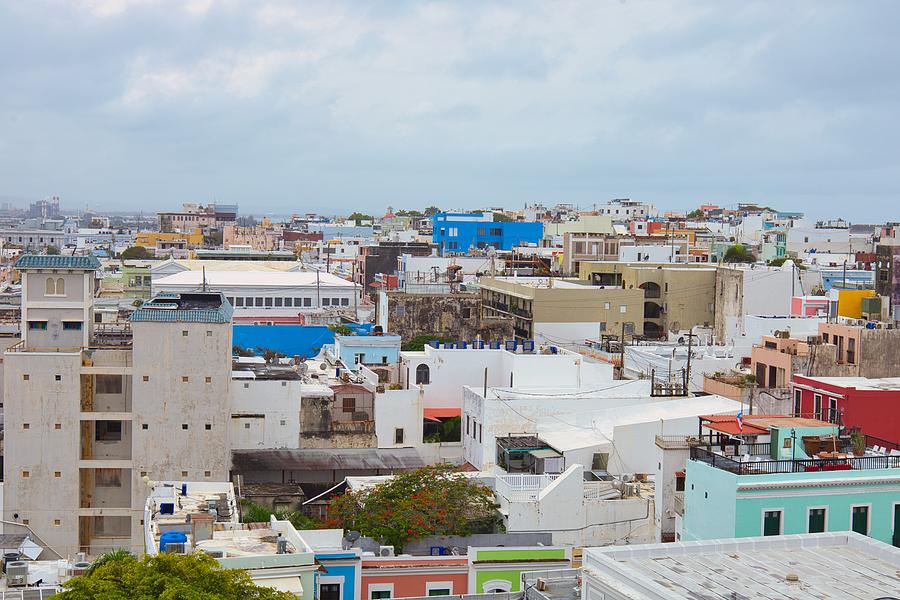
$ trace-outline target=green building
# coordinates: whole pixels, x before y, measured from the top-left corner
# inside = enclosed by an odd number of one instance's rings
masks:
[[[825,532],[853,531],[900,547],[900,453],[868,450],[865,456],[855,457],[834,435],[831,427],[793,429],[771,428],[771,443],[727,446],[698,446],[691,449],[685,472],[684,495],[684,512],[677,538],[683,541]],[[808,453],[811,443],[818,451]]]
[[[539,547],[468,547],[469,575],[468,594],[475,594],[522,591],[522,573],[530,571],[570,568],[572,560],[572,547],[557,546]]]

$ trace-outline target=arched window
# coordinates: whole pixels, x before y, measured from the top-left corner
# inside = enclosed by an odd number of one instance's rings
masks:
[[[58,278],[56,282],[56,295],[65,295],[65,280],[62,278]]]
[[[55,283],[53,278],[47,277],[45,285],[45,295],[50,296],[56,295],[56,288]]]
[[[430,370],[427,364],[421,364],[417,366],[416,371],[415,384],[430,384]]]

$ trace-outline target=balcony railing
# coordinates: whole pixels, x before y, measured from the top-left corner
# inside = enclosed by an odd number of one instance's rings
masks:
[[[558,475],[545,474],[543,475],[521,474],[510,474],[497,477],[495,481],[495,491],[507,500],[511,502],[533,502],[537,500],[541,491],[556,479]]]
[[[874,455],[859,457],[798,459],[778,460],[763,459],[758,455],[740,455],[736,458],[700,447],[693,447],[690,451],[692,459],[738,475],[746,475],[780,473],[791,473],[898,468],[900,464],[900,455]]]

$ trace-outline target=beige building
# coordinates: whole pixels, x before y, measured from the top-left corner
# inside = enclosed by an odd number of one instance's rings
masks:
[[[600,262],[581,262],[578,277],[583,281],[608,289],[612,287],[630,291],[639,290],[642,295],[643,310],[641,316],[643,334],[648,337],[666,337],[667,332],[685,331],[697,326],[711,327],[715,321],[716,270],[714,266],[694,264]]]
[[[16,265],[23,275],[23,340],[4,352],[5,482],[3,489],[3,519],[28,526],[59,555],[70,556],[81,550],[94,555],[118,547],[139,553],[142,547],[142,514],[150,480],[227,481],[229,472],[229,426],[231,375],[231,309],[220,293],[188,293],[152,300],[133,312],[130,324],[132,335],[112,336],[109,331],[92,328],[93,282],[99,263],[92,257],[52,256],[23,256]]]
[[[593,286],[574,280],[546,278],[482,278],[479,283],[481,289],[483,317],[510,317],[514,319],[514,335],[519,340],[532,339],[540,343],[579,344],[586,339],[597,339],[602,335],[620,335],[623,323],[630,335],[641,335],[643,331],[643,292],[639,290]]]

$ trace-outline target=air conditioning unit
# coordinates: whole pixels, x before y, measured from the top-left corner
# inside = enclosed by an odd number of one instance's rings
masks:
[[[28,565],[25,561],[12,561],[6,565],[6,573],[7,585],[10,587],[21,587],[27,585]]]
[[[185,543],[167,543],[165,546],[165,552],[176,554],[185,554],[186,552]]]
[[[394,546],[380,546],[378,556],[385,557],[391,557],[395,556],[395,551]]]

